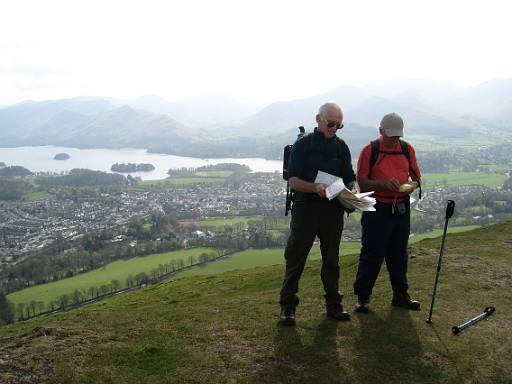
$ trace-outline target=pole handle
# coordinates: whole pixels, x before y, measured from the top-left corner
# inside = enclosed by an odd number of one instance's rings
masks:
[[[446,213],[445,218],[447,219],[451,218],[454,212],[455,206],[455,202],[452,200],[448,200],[447,202]]]
[[[495,312],[495,307],[489,306],[491,307],[486,307],[484,311],[484,314],[485,312],[486,316],[488,316]]]

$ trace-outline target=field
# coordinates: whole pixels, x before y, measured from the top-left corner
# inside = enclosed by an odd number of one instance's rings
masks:
[[[30,201],[33,201],[41,199],[48,197],[48,192],[44,191],[35,191],[25,194],[24,198]]]
[[[451,172],[447,173],[426,173],[422,175],[422,180],[425,187],[430,188],[437,186],[441,187],[446,185],[449,186],[472,185],[480,185],[493,188],[501,187],[507,178],[506,174],[496,173],[489,173],[489,174],[478,172]]]
[[[124,288],[127,276],[149,271],[161,264],[168,263],[173,260],[183,259],[187,265],[190,254],[196,257],[204,252],[213,252],[213,249],[201,248],[183,250],[151,255],[113,262],[102,268],[59,281],[24,289],[9,295],[8,298],[14,303],[27,303],[33,300],[42,301],[46,304],[63,294],[70,294],[75,290],[87,289],[91,287],[97,287],[109,283],[114,279],[118,279]],[[236,253],[224,259],[202,266],[197,266],[176,275],[176,278],[198,275],[206,275],[215,274],[231,270],[242,269],[279,264],[283,264],[283,248],[275,249],[252,249]],[[341,261],[345,261],[345,256],[358,254],[360,249],[360,242],[343,242],[341,246]],[[442,235],[442,230],[436,230],[431,232],[413,236],[410,241],[411,245],[426,238],[434,238]],[[318,244],[315,244],[310,253],[309,260],[317,260],[321,258]],[[464,232],[476,228],[476,226],[468,226],[466,227],[450,227],[448,233]]]
[[[178,274],[175,278],[198,275],[206,275],[219,273],[231,270],[243,269],[284,263],[283,253],[284,249],[280,249],[248,250],[236,253],[224,259],[202,266],[198,266]],[[344,262],[350,260],[353,264],[356,259],[352,257],[345,258],[345,256],[356,255],[360,252],[360,242],[347,242],[343,241],[340,249],[341,253],[340,261]],[[415,235],[410,238],[410,244],[414,244],[422,240],[427,239],[436,238],[442,235],[442,230],[438,229],[431,232]],[[465,226],[463,227],[448,227],[448,233],[451,234],[465,232],[478,228],[478,226]],[[318,244],[315,244],[312,249],[308,258],[310,260],[317,260],[321,259],[320,251]]]
[[[248,221],[253,220],[262,220],[261,214],[256,216],[240,216],[224,218],[217,218],[217,217],[198,220],[198,225],[217,227],[222,227],[228,225],[232,225],[236,224],[241,223],[247,224]]]
[[[424,240],[414,245],[408,271],[412,296],[422,302],[422,311],[408,311],[390,306],[391,295],[387,273],[382,269],[371,300],[371,313],[364,315],[351,312],[356,299],[351,295],[356,256],[347,257],[341,269],[341,290],[345,293],[344,305],[352,314],[352,321],[341,323],[325,318],[320,260],[309,260],[302,276],[296,328],[284,328],[276,325],[279,312],[278,298],[283,274],[283,265],[262,267],[207,276],[195,276],[174,280],[67,312],[0,328],[0,382],[11,383],[197,383],[311,383],[320,384],[343,383],[367,384],[438,383],[510,383],[512,375],[512,287],[512,266],[510,260],[512,223],[508,222],[466,233],[448,234],[432,325],[426,323],[438,256],[439,239]],[[488,320],[477,323],[457,336],[452,335],[451,328],[479,314],[488,306],[496,306],[496,312]]]
[[[142,272],[149,273],[151,269],[157,268],[159,264],[165,264],[173,260],[183,259],[188,265],[188,258],[192,255],[197,258],[200,254],[204,252],[208,253],[214,250],[206,248],[190,249],[151,255],[112,262],[104,267],[69,278],[46,284],[34,286],[8,295],[8,299],[14,303],[29,303],[31,300],[42,301],[47,304],[52,300],[63,294],[70,294],[75,290],[87,289],[91,287],[98,287],[110,283],[113,279],[117,279],[123,287],[126,285],[126,278],[130,275],[134,276]]]
[[[230,171],[200,171],[193,174],[193,176],[187,177],[173,177],[160,180],[144,180],[139,183],[140,186],[148,186],[157,185],[161,186],[168,185],[181,185],[203,183],[220,183],[224,182],[226,178],[230,176],[234,172]]]
[[[170,178],[159,180],[144,180],[138,183],[142,186],[149,186],[156,185],[160,186],[171,185],[181,185],[203,183],[221,183],[225,180],[223,178],[219,178],[207,177],[201,176],[203,177],[196,177],[174,178]]]
[[[256,250],[252,249],[236,253],[229,257],[204,266],[195,267],[189,270],[176,275],[176,278],[197,275],[206,275],[219,273],[231,270],[244,269],[252,268],[262,266],[266,266],[284,263],[283,252],[282,248],[276,249],[268,249]],[[353,254],[359,252],[359,243],[352,242],[342,243],[341,251],[342,255],[340,260],[343,260],[345,255]],[[320,251],[317,243],[313,247],[308,258],[310,260],[317,260],[321,258]]]

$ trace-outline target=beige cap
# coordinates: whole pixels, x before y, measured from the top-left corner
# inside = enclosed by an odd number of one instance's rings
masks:
[[[404,135],[404,123],[402,117],[396,113],[392,113],[385,115],[382,119],[380,123],[380,129],[382,129],[388,137],[394,137],[398,136],[403,137]]]

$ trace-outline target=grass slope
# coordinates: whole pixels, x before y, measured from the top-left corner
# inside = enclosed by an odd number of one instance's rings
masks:
[[[173,260],[183,259],[187,265],[189,256],[194,256],[196,261],[202,253],[210,253],[215,251],[210,248],[192,248],[182,250],[150,255],[112,262],[101,268],[65,279],[24,289],[8,295],[8,299],[14,303],[28,303],[32,300],[41,301],[46,304],[63,294],[70,294],[76,290],[86,290],[91,287],[98,287],[107,284],[116,278],[121,283],[122,287],[126,287],[126,278],[130,275],[134,276],[142,272],[149,273],[152,269],[156,268],[161,264],[165,264],[169,263]]]
[[[446,173],[426,173],[422,175],[422,183],[430,188],[437,186],[442,187],[445,183],[449,186],[476,185],[479,185],[492,188],[497,188],[501,187],[507,178],[504,172],[487,174],[480,172],[459,172],[454,171]]]
[[[197,276],[175,280],[65,313],[0,328],[0,382],[7,383],[380,383],[511,383],[512,335],[512,265],[510,261],[512,222],[462,233],[448,235],[432,326],[425,323],[439,253],[440,239],[428,239],[411,246],[410,273],[411,293],[423,302],[422,312],[411,312],[391,307],[389,283],[384,268],[377,282],[370,315],[353,315],[352,322],[340,323],[325,319],[319,260],[308,261],[300,287],[301,304],[298,309],[298,323],[295,328],[283,329],[276,325],[278,310],[277,300],[282,279],[283,266],[273,266],[206,276]],[[351,309],[355,299],[350,293],[356,267],[356,256],[343,258],[341,288],[346,294],[344,304]],[[451,336],[451,327],[478,314],[488,305],[496,306],[496,313],[488,320],[474,325],[458,336]]]
[[[159,265],[168,263],[172,260],[182,259],[188,264],[188,257],[192,255],[197,259],[202,252],[210,253],[215,251],[213,249],[203,248],[194,248],[151,255],[113,262],[102,268],[59,281],[27,288],[8,295],[8,299],[14,303],[28,303],[32,300],[41,301],[46,304],[63,294],[72,294],[76,289],[80,290],[92,287],[99,287],[110,282],[114,279],[119,280],[124,288],[126,279],[130,274],[134,276],[139,273],[148,272]],[[283,249],[252,249],[236,253],[229,257],[203,266],[198,266],[178,274],[177,278],[195,275],[215,274],[232,270],[279,264],[284,264]],[[360,242],[343,242],[341,248],[342,256],[359,253],[360,247]],[[426,238],[436,237],[442,235],[442,230],[438,230],[413,236],[410,241],[411,244]],[[314,245],[310,253],[309,260],[317,260],[321,258],[318,245]],[[471,230],[477,226],[451,227],[450,233]]]

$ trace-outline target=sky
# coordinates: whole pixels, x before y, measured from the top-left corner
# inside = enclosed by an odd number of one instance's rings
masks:
[[[452,0],[358,0],[317,0],[313,1],[263,0],[184,0],[180,1],[80,0],[3,0],[0,4],[0,105],[8,105],[25,100],[42,100],[83,96],[131,98],[147,95],[157,95],[171,101],[183,100],[197,96],[222,94],[244,102],[261,103],[305,97],[325,92],[340,85],[358,86],[410,78],[429,79],[464,86],[472,86],[491,79],[512,77],[512,52],[510,48],[512,3],[507,0],[466,1]]]

